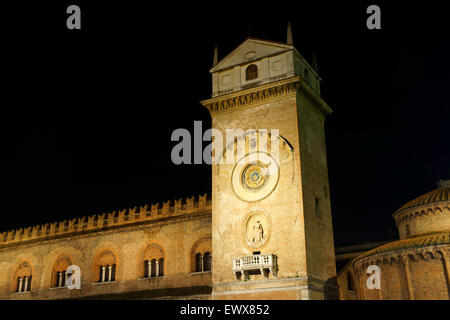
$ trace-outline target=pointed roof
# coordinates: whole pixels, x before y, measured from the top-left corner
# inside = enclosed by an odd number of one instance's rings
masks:
[[[241,44],[230,53],[222,59],[212,68],[210,70],[211,73],[215,72],[235,66],[240,64],[249,62],[253,61],[269,56],[277,54],[291,50],[294,50],[294,46],[279,42],[265,40],[254,38],[249,37]]]

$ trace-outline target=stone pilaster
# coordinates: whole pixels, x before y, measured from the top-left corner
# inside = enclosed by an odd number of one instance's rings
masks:
[[[407,283],[409,298],[410,300],[414,300],[414,295],[411,276],[410,271],[409,259],[407,255],[402,255],[402,259],[404,264],[405,272]]]

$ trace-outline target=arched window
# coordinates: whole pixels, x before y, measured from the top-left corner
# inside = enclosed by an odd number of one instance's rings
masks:
[[[93,282],[111,282],[116,280],[116,258],[114,254],[109,250],[105,250],[95,258],[94,268],[93,273]]]
[[[258,78],[258,69],[256,65],[254,64],[250,64],[246,69],[246,81],[253,80],[257,78]]]
[[[61,256],[56,261],[52,271],[51,286],[52,287],[65,287],[67,284],[67,280],[69,276],[70,275],[66,273],[67,268],[72,264],[70,259],[69,258],[65,256]]]
[[[305,80],[307,84],[311,85],[310,77],[309,72],[306,68],[304,70]]]
[[[352,292],[356,292],[356,288],[355,283],[353,276],[349,271],[347,274],[347,282],[348,290]]]
[[[410,227],[408,223],[405,228],[406,232],[406,236],[409,237],[411,234]]]
[[[22,262],[17,268],[14,274],[13,279],[13,291],[18,293],[31,291],[32,273],[32,269],[29,263],[27,262]]]
[[[211,265],[212,267],[211,260],[211,238],[212,237],[208,236],[197,241],[193,246],[191,250],[191,272],[207,272],[211,271]]]
[[[211,256],[210,252],[205,252],[203,256],[203,271],[211,271]]]
[[[140,261],[142,261],[141,265],[139,268],[139,276],[142,278],[149,278],[163,276],[164,274],[164,253],[161,247],[157,243],[152,243],[143,250],[141,254]]]

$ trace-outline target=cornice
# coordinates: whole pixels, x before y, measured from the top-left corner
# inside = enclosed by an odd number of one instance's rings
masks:
[[[379,247],[364,253],[353,260],[353,265],[360,265],[369,261],[375,261],[389,258],[400,256],[422,254],[425,252],[429,252],[433,253],[444,250],[450,250],[450,232],[442,232],[440,233],[434,233],[427,235],[395,241]]]
[[[249,108],[291,97],[295,97],[300,90],[308,98],[314,101],[321,111],[325,114],[329,114],[333,111],[318,94],[299,76],[295,76],[290,78],[277,81],[227,94],[201,101],[202,105],[208,109],[212,117],[235,111]]]
[[[414,207],[409,207],[402,210],[396,212],[393,216],[397,226],[400,223],[414,219],[418,217],[422,217],[426,216],[444,214],[448,214],[450,213],[449,209],[450,201],[446,200],[447,201],[439,201],[427,204],[418,205]]]

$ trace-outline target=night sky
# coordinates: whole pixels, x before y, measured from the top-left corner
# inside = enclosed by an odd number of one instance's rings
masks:
[[[314,1],[314,5],[305,5],[306,1],[264,3],[252,1],[253,7],[242,2],[198,5],[167,2],[159,7],[150,4],[110,3],[93,5],[91,1],[60,1],[49,4],[42,1],[30,5],[21,2],[16,9],[4,10],[2,50],[6,54],[1,73],[4,83],[1,106],[2,124],[3,192],[0,225],[1,231],[90,215],[127,207],[211,192],[211,168],[207,165],[174,165],[171,161],[171,132],[180,127],[193,132],[194,120],[202,120],[204,131],[211,126],[210,113],[198,102],[211,96],[211,77],[208,71],[212,65],[214,45],[218,44],[220,60],[249,36],[281,42],[286,41],[286,23],[291,20],[296,49],[310,62],[314,51],[317,56],[323,98],[335,112],[326,121],[327,150],[335,241],[337,245],[385,240],[397,237],[391,214],[409,200],[435,188],[438,179],[449,179],[450,139],[450,30],[443,1],[415,3],[396,1],[396,7],[385,2]],[[66,7],[71,4],[81,5],[82,29],[69,31],[66,27]],[[366,29],[366,7],[371,4],[381,5],[382,30]]]

